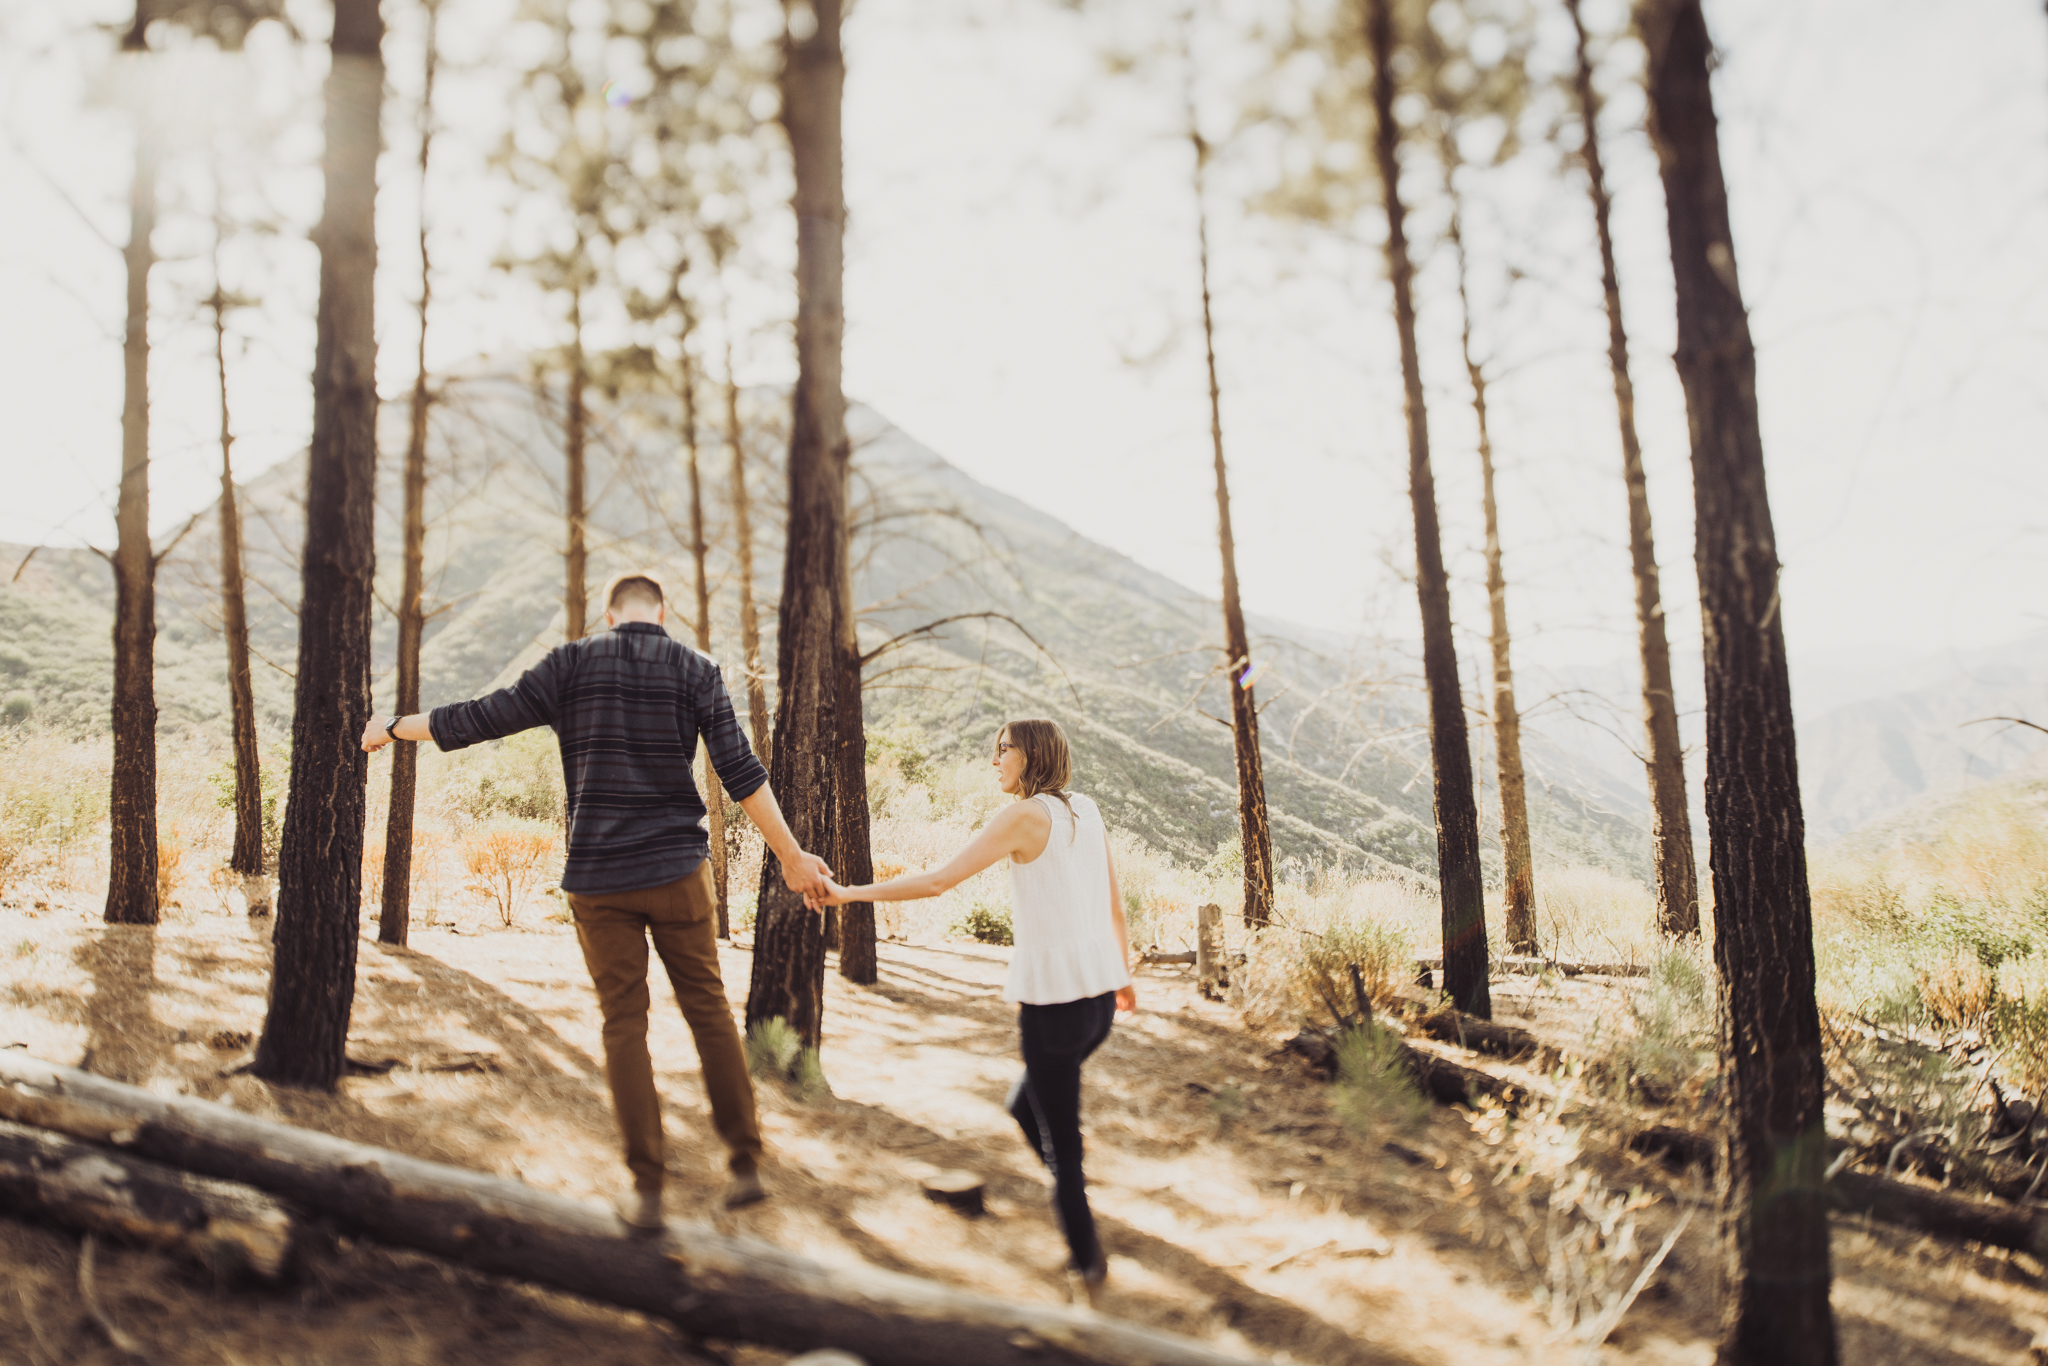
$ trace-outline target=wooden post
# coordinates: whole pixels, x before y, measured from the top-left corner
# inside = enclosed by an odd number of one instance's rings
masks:
[[[1197,938],[1196,961],[1198,988],[1207,995],[1219,983],[1222,976],[1222,950],[1220,935],[1222,913],[1219,905],[1212,903],[1198,907],[1196,931]]]

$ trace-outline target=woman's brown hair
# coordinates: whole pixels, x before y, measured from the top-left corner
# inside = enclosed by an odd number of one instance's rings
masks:
[[[1072,777],[1071,751],[1065,732],[1055,720],[1041,718],[1011,720],[999,729],[996,736],[999,758],[1001,745],[1005,740],[1023,753],[1025,761],[1019,783],[1019,795],[1027,800],[1041,794],[1053,795],[1066,807],[1077,833],[1078,823],[1066,788]]]

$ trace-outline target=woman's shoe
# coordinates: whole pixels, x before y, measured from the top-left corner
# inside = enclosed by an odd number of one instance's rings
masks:
[[[1107,1275],[1107,1256],[1098,1249],[1095,1260],[1086,1268],[1070,1268],[1067,1273],[1067,1279],[1070,1302],[1079,1305],[1084,1304],[1091,1308],[1099,1308],[1099,1301]]]

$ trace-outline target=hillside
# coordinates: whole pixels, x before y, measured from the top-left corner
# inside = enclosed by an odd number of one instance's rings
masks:
[[[943,618],[960,617],[876,658],[869,671],[867,722],[943,759],[983,754],[1003,717],[1025,712],[1057,716],[1077,740],[1077,786],[1099,794],[1118,822],[1174,856],[1200,863],[1236,835],[1231,748],[1219,661],[1217,604],[1078,534],[1049,514],[976,482],[876,414],[856,408],[855,562],[863,644],[871,649]],[[547,397],[517,378],[496,373],[462,380],[435,412],[429,543],[430,621],[423,653],[423,692],[429,703],[471,695],[507,678],[560,636],[560,457]],[[1420,695],[1401,662],[1287,621],[1253,619],[1254,650],[1275,661],[1259,687],[1277,855],[1296,876],[1330,863],[1434,875],[1433,828]],[[38,722],[80,729],[104,726],[111,583],[91,553],[42,550],[0,595],[3,691]],[[669,411],[645,402],[610,412],[592,453],[591,587],[618,568],[646,564],[664,572],[687,608],[687,485]],[[166,558],[160,581],[159,698],[164,731],[224,731],[224,692],[215,607],[217,533],[204,516]],[[259,702],[268,728],[282,732],[289,718],[303,462],[295,459],[254,478],[243,491]],[[1583,774],[1569,757],[1538,744],[1532,752],[1539,852],[1640,874],[1644,841],[1624,785]],[[747,395],[758,588],[772,645],[785,398],[757,390]],[[701,456],[712,542],[729,543],[730,453],[707,434]],[[736,605],[730,553],[713,561],[713,644],[736,679]],[[380,597],[396,586],[397,469],[387,460],[379,488]],[[378,693],[386,698],[395,628],[380,610],[376,635]],[[385,450],[399,449],[406,413],[385,408]]]

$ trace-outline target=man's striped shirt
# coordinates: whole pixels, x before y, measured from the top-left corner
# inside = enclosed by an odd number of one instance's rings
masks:
[[[446,752],[546,724],[557,731],[568,801],[568,855],[561,883],[563,891],[585,894],[642,889],[662,885],[691,873],[708,856],[707,811],[691,769],[701,735],[719,779],[735,800],[744,800],[768,781],[737,721],[720,672],[710,658],[679,643],[655,623],[628,622],[602,634],[559,645],[509,687],[480,698],[437,708],[428,717],[437,746]]]

